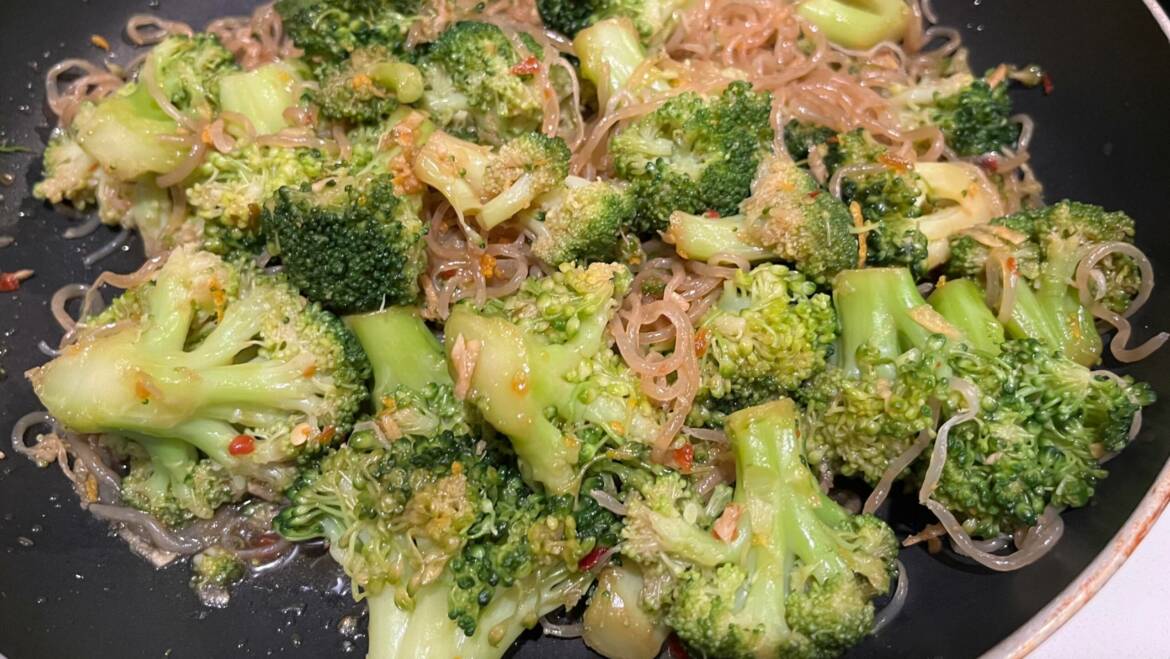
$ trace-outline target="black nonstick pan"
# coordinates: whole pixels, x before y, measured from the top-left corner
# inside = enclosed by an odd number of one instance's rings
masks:
[[[80,508],[65,478],[11,453],[5,440],[0,468],[0,654],[12,659],[92,657],[325,657],[365,655],[365,637],[342,630],[365,628],[364,605],[353,602],[340,571],[329,559],[302,555],[290,568],[261,576],[239,587],[227,609],[204,609],[186,584],[190,572],[182,565],[155,571]],[[1037,121],[1032,161],[1051,201],[1067,197],[1126,210],[1138,220],[1138,242],[1164,279],[1170,271],[1170,231],[1165,223],[1170,172],[1170,44],[1151,7],[1138,0],[935,0],[940,21],[961,30],[977,70],[1001,61],[1042,64],[1052,77],[1052,93],[1024,92],[1015,101]],[[1154,488],[1170,453],[1170,350],[1120,371],[1152,383],[1163,401],[1147,410],[1141,437],[1113,462],[1092,506],[1066,513],[1066,533],[1057,548],[1040,562],[1011,574],[994,574],[945,552],[932,556],[919,546],[901,554],[914,583],[906,607],[892,625],[851,652],[854,657],[974,657],[993,649],[996,654],[1023,654],[1075,610],[1078,602],[1099,581],[1131,550],[1170,496],[1170,483]],[[51,123],[43,108],[43,73],[53,62],[70,56],[97,57],[90,35],[103,35],[119,50],[121,29],[130,13],[150,11],[200,25],[215,16],[251,10],[248,1],[40,0],[5,3],[0,21],[0,138],[34,152],[0,156],[0,235],[15,236],[15,243],[0,250],[0,272],[30,267],[37,272],[17,293],[0,293],[0,364],[7,374],[0,382],[0,425],[5,436],[15,419],[39,406],[22,374],[45,359],[36,344],[59,335],[47,309],[51,294],[65,283],[92,280],[101,269],[133,271],[143,258],[135,238],[98,266],[85,269],[81,257],[115,236],[106,227],[84,239],[68,241],[61,237],[69,222],[29,196]],[[514,657],[592,656],[581,643],[531,635],[514,652]],[[1136,320],[1139,337],[1170,326],[1170,286],[1163,284]],[[890,512],[896,530],[903,534],[929,521],[913,503],[895,501]]]

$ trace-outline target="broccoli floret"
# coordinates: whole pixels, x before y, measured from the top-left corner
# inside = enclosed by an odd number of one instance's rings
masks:
[[[155,46],[145,60],[138,81],[129,83],[99,102],[81,104],[70,128],[81,147],[111,175],[122,181],[131,181],[146,173],[164,174],[177,167],[186,155],[189,146],[174,139],[179,133],[179,124],[158,105],[147,89],[148,84],[154,84],[176,109],[195,118],[210,116],[218,106],[219,81],[222,77],[238,70],[231,55],[213,36],[202,34],[194,37],[172,36]]]
[[[1002,147],[1014,145],[1020,134],[1020,125],[1012,120],[1012,104],[1007,92],[1008,84],[1004,82],[991,83],[987,78],[975,78],[967,73],[957,73],[945,78],[931,80],[896,94],[893,99],[894,104],[902,108],[902,122],[910,126],[932,124],[941,130],[948,146],[961,156],[973,156],[998,152]]]
[[[913,19],[908,6],[901,0],[868,0],[864,2],[852,2],[848,0],[802,0],[797,7],[797,14],[814,25],[836,44],[853,49],[868,49],[884,41],[900,41]]]
[[[629,556],[645,567],[677,574],[664,583],[669,592],[661,599],[665,621],[686,645],[703,656],[737,657],[760,656],[835,656],[857,643],[873,629],[873,599],[889,589],[897,554],[897,542],[891,530],[875,516],[851,515],[822,492],[806,462],[797,428],[797,410],[791,400],[783,399],[730,415],[726,427],[737,467],[734,496],[710,531],[665,506],[663,498],[631,512],[623,537],[636,548]]]
[[[1025,211],[993,220],[989,226],[953,237],[951,244],[954,255],[947,267],[947,275],[985,280],[990,276],[1002,277],[1005,268],[1019,278],[1007,328],[1008,335],[1014,338],[1033,338],[1044,342],[1075,361],[1087,365],[1099,362],[1103,346],[1091,311],[1080,303],[1081,294],[1073,284],[1080,261],[1094,245],[1110,242],[1133,243],[1134,220],[1122,212],[1109,212],[1098,206],[1066,201],[1043,208]],[[1087,296],[1114,313],[1124,313],[1139,292],[1141,275],[1136,263],[1130,256],[1114,252],[1104,258],[1093,268],[1102,276],[1089,278]]]
[[[855,266],[858,262],[857,239],[853,232],[854,224],[847,209],[819,186],[810,174],[782,156],[769,156],[762,163],[750,196],[739,206],[741,214],[724,217],[711,217],[678,212],[671,215],[669,228],[662,236],[686,258],[705,261],[720,255],[737,256],[750,261],[777,259],[790,263],[815,282],[825,283],[839,270]]]
[[[686,7],[689,0],[588,0],[581,2],[570,0],[537,0],[536,5],[544,25],[549,28],[571,37],[587,27],[605,19],[624,18],[631,20],[641,38],[647,42],[665,39],[674,25],[676,12]]]
[[[496,149],[458,139],[442,132],[435,132],[428,137],[415,156],[412,166],[415,176],[441,193],[458,213],[467,216],[474,215],[482,228],[489,230],[533,205],[540,196],[558,187],[567,177],[570,152],[566,143],[561,138],[551,138],[538,133],[527,133],[511,139]]]
[[[808,439],[812,462],[829,464],[837,473],[860,476],[872,483],[880,479],[892,460],[938,427],[939,422],[970,408],[971,402],[957,392],[966,391],[979,403],[972,420],[956,424],[949,431],[947,460],[932,498],[953,512],[972,535],[992,537],[1034,525],[1046,506],[1084,506],[1105,473],[1095,457],[1125,445],[1132,416],[1152,399],[1148,387],[1130,380],[1101,377],[1033,339],[1001,341],[1002,331],[987,327],[994,319],[983,305],[982,288],[959,280],[946,281],[929,307],[906,269],[872,269],[841,272],[834,283],[834,298],[841,329],[838,364],[808,384],[804,391],[813,430]],[[899,474],[921,478],[923,469],[912,466]]]
[[[35,197],[53,204],[68,202],[81,211],[97,203],[96,190],[104,174],[95,160],[87,154],[70,131],[58,128],[52,133],[44,151],[42,179],[32,188]]]
[[[722,215],[735,213],[740,203],[749,195],[758,166],[769,150],[774,133],[770,123],[771,93],[753,91],[749,83],[738,81],[730,84],[720,95],[707,97],[689,91],[675,96],[654,111],[633,121],[614,136],[609,146],[616,174],[631,183],[638,203],[638,231],[645,236],[665,229],[672,213],[676,211],[695,214],[714,211]]]
[[[39,399],[56,419],[74,432],[118,434],[139,445],[151,466],[132,481],[135,501],[165,501],[172,496],[193,516],[206,517],[220,499],[225,479],[201,457],[219,464],[228,477],[246,479],[272,491],[287,486],[299,456],[317,451],[346,432],[367,394],[364,384],[369,367],[359,345],[340,320],[301,298],[282,278],[258,273],[253,266],[229,264],[209,253],[180,246],[152,278],[131,288],[105,311],[81,322],[77,340],[65,353],[27,374]]]
[[[302,83],[302,74],[289,62],[280,62],[261,66],[249,71],[225,75],[219,79],[219,106],[225,112],[234,112],[248,119],[257,134],[262,135],[274,133],[290,125],[284,115],[287,110],[297,105],[299,100],[296,94]]]
[[[697,331],[697,342],[704,347],[701,364],[701,387],[698,406],[726,413],[758,404],[795,392],[804,381],[823,369],[836,338],[836,320],[830,296],[816,292],[816,285],[800,274],[780,265],[761,265],[748,272],[740,271],[727,282],[716,306],[703,317]]]
[[[628,262],[635,258],[640,248],[637,239],[630,233],[635,211],[635,203],[626,186],[606,181],[588,181],[570,176],[564,184],[541,197],[534,208],[520,215],[523,226],[534,234],[533,253],[545,263],[555,266],[565,263]]]
[[[581,524],[583,512],[596,519],[596,505],[532,491],[524,482],[510,452],[495,441],[444,429],[430,434],[405,433],[393,438],[365,429],[304,473],[288,494],[292,504],[277,517],[276,529],[289,539],[327,538],[331,553],[351,578],[356,598],[370,598],[370,656],[502,656],[516,637],[543,615],[582,596],[594,576],[577,565],[599,543],[593,530],[607,525]],[[420,395],[423,389],[449,386],[450,378],[434,364],[436,345],[423,336],[427,328],[411,310],[396,310],[350,320],[359,327],[366,345],[372,347],[379,386]],[[383,344],[394,341],[399,329],[427,358]]]
[[[432,43],[426,46],[417,62],[424,78],[424,89],[419,107],[425,110],[443,130],[486,144],[499,144],[512,137],[541,130],[544,119],[543,87],[538,84],[537,72],[543,65],[543,51],[529,35],[520,34],[519,47],[498,27],[488,23],[461,21],[450,26]],[[559,99],[568,99],[572,96],[566,79],[556,71],[549,71]]]
[[[196,554],[192,559],[192,575],[190,584],[203,604],[217,608],[225,607],[230,597],[230,588],[244,578],[246,571],[244,563],[228,550],[216,545]]]
[[[264,243],[261,233],[261,211],[281,187],[297,187],[322,178],[328,170],[328,160],[318,149],[273,147],[250,144],[235,149],[229,153],[211,152],[191,177],[196,181],[187,188],[186,196],[191,215],[202,220],[202,227],[196,232],[189,228],[186,232],[197,234],[189,237],[202,243],[207,250],[220,254],[231,254],[241,250],[256,252]],[[172,231],[183,231],[182,227],[171,227]]]
[[[321,67],[318,71],[319,87],[307,95],[320,108],[322,116],[356,124],[376,123],[389,116],[402,104],[414,103],[421,97],[423,89],[422,75],[416,67],[395,57],[382,47],[373,46],[354,51],[349,58],[340,64]]]
[[[579,483],[578,464],[590,460],[607,441],[633,450],[653,443],[661,431],[665,413],[643,394],[639,380],[607,345],[607,328],[631,277],[623,266],[595,263],[586,268],[563,266],[549,277],[527,280],[518,293],[477,308],[465,303],[455,307],[445,327],[445,346],[456,378],[456,392],[464,392],[493,427],[509,437],[527,475],[553,493],[575,491]]]
[[[422,3],[417,0],[328,0],[323,2],[315,0],[280,0],[275,7],[282,18],[285,31],[305,54],[306,59],[315,66],[323,64],[337,64],[344,60],[354,51],[367,46],[381,46],[398,53],[405,48],[407,33],[418,16]]]
[[[416,201],[398,196],[392,175],[384,174],[369,179],[327,184],[317,191],[306,185],[298,189],[280,188],[270,209],[263,212],[262,223],[269,238],[271,252],[279,256],[290,281],[310,299],[338,312],[348,313],[372,310],[388,304],[411,304],[419,295],[418,279],[426,265],[424,238],[425,232]]]
[[[867,133],[860,129],[838,134],[815,125],[790,122],[786,127],[786,148],[793,157],[803,160],[815,151],[830,176],[845,166],[866,166],[841,178],[841,199],[847,204],[855,204],[865,224],[866,264],[878,266],[910,268],[916,277],[921,278],[950,259],[949,239],[966,229],[987,223],[998,213],[998,202],[987,195],[968,169],[948,163],[921,163],[914,165],[892,156]]]

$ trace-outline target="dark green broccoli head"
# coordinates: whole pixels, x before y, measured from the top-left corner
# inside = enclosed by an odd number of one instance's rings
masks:
[[[346,184],[327,184],[318,192],[307,186],[297,189],[284,187],[277,193],[272,208],[264,211],[262,221],[274,254],[278,254],[289,280],[310,298],[329,308],[345,313],[374,310],[385,305],[413,304],[419,295],[418,278],[425,269],[424,227],[414,202],[397,194],[392,176],[387,174]]]
[[[601,20],[622,17],[631,19],[643,40],[666,36],[664,32],[673,25],[674,12],[686,6],[686,0],[588,0],[581,2],[570,0],[538,0],[536,6],[545,26],[570,37]]]
[[[536,74],[541,64],[542,51],[532,38],[520,39],[523,48],[518,48],[500,28],[489,23],[461,21],[450,26],[433,42],[427,45],[417,62],[426,83],[420,105],[443,130],[484,143],[498,144],[510,137],[541,130],[543,121],[543,91],[537,84]]]
[[[973,156],[1000,151],[1002,147],[1014,145],[1020,134],[1020,125],[1010,119],[1012,112],[1012,105],[1007,93],[1007,84],[998,84],[993,87],[984,78],[974,81],[959,92],[950,96],[935,99],[927,117],[942,130],[948,146],[961,156]]]
[[[551,265],[565,263],[618,262],[630,260],[638,248],[630,234],[635,212],[635,203],[627,188],[608,182],[575,180],[545,196],[540,205],[524,225],[536,235],[532,250],[538,258]]]
[[[319,87],[309,91],[308,96],[319,108],[323,116],[356,124],[376,123],[391,115],[402,103],[413,103],[421,96],[423,85],[421,73],[411,64],[398,60],[384,47],[372,46],[355,50],[343,63],[320,66],[318,70]]]
[[[404,48],[407,32],[423,6],[418,0],[394,0],[387,2],[376,0],[330,0],[323,2],[312,0],[280,0],[275,6],[283,21],[284,28],[296,45],[304,51],[307,60],[315,65],[325,63],[340,63],[356,50],[368,46],[381,46],[398,53]]]
[[[638,232],[647,235],[665,229],[672,212],[701,213],[712,210],[722,215],[734,214],[739,205],[750,193],[758,165],[770,146],[774,134],[769,119],[771,108],[771,93],[753,91],[748,82],[732,82],[719,96],[706,97],[690,92],[673,97],[656,110],[631,122],[612,139],[610,150],[617,175],[632,183],[638,204]]]

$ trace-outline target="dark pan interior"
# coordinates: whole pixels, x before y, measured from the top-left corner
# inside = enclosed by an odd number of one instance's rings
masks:
[[[291,656],[320,657],[364,654],[365,638],[340,636],[337,623],[345,615],[362,615],[363,605],[353,603],[338,570],[327,560],[302,560],[286,571],[261,577],[239,589],[225,610],[202,609],[186,584],[188,572],[183,564],[156,572],[106,533],[104,526],[82,511],[56,467],[41,471],[3,446],[8,458],[0,462],[0,652],[12,659],[39,657],[158,657]],[[1170,263],[1170,235],[1164,227],[1169,163],[1162,151],[1170,142],[1170,49],[1165,36],[1139,0],[935,1],[943,23],[960,29],[980,68],[1001,61],[1042,63],[1052,74],[1056,90],[1048,97],[1035,90],[1018,94],[1018,107],[1038,120],[1033,161],[1051,200],[1069,197],[1129,211],[1139,222],[1139,243],[1157,266]],[[1148,410],[1141,439],[1108,466],[1113,472],[1090,507],[1066,514],[1067,532],[1056,550],[1038,564],[1014,574],[992,574],[947,553],[932,557],[917,547],[902,553],[912,581],[909,602],[900,617],[880,635],[854,650],[852,656],[977,656],[1018,628],[1068,585],[1105,546],[1129,516],[1170,454],[1170,404]],[[9,374],[0,384],[0,426],[6,434],[14,419],[38,406],[20,373],[44,360],[35,345],[60,335],[48,312],[49,296],[64,283],[92,280],[100,268],[83,269],[80,257],[115,235],[108,228],[75,242],[59,237],[69,222],[27,196],[40,170],[36,154],[0,155],[0,174],[14,175],[12,185],[0,185],[0,234],[15,235],[17,244],[0,250],[0,271],[29,267],[38,272],[17,294],[0,294],[0,362]],[[200,25],[213,16],[247,9],[243,0],[189,3],[148,0],[42,0],[5,4],[0,37],[0,137],[38,150],[48,135],[41,79],[47,66],[66,56],[99,56],[88,40],[95,32],[117,42],[127,15],[150,9]],[[1124,371],[1153,383],[1161,396],[1170,398],[1170,349]],[[526,642],[514,656],[590,656],[581,643],[544,639]],[[1165,283],[1138,321],[1139,332],[1170,327]],[[899,533],[919,528],[928,520],[910,502],[894,502],[891,512]],[[141,247],[134,242],[99,265],[126,272],[141,260]]]

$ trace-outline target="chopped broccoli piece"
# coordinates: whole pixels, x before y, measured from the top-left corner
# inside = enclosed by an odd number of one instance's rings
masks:
[[[748,198],[740,205],[740,215],[710,218],[678,211],[671,216],[669,229],[662,236],[686,258],[706,261],[720,255],[735,256],[751,261],[777,259],[790,263],[815,282],[826,283],[836,272],[857,265],[857,239],[853,232],[854,223],[845,207],[821,188],[811,176],[791,161],[781,156],[771,156],[764,159]]]
[[[242,478],[277,492],[290,482],[297,457],[317,451],[346,432],[367,394],[364,384],[369,366],[355,339],[339,320],[306,301],[279,277],[264,275],[250,266],[230,264],[209,253],[182,247],[175,249],[155,277],[128,290],[105,311],[80,323],[77,342],[61,355],[27,374],[37,395],[56,420],[75,432],[119,434],[140,447],[134,454],[150,463],[132,471],[128,502],[146,505],[154,512],[176,500],[180,509],[163,516],[173,522],[186,517],[209,517],[215,506],[244,492],[230,483]]]
[[[635,211],[635,203],[627,188],[619,184],[603,181],[589,181],[569,176],[564,184],[538,199],[536,207],[521,215],[523,226],[534,234],[533,253],[545,263],[555,266],[565,263],[629,262],[639,253],[640,245],[631,232]]]
[[[797,14],[816,26],[834,43],[851,49],[868,49],[884,41],[900,41],[913,19],[909,8],[903,0],[803,0],[797,4]]]
[[[902,107],[902,122],[911,126],[933,124],[941,130],[948,146],[961,156],[974,156],[998,152],[1002,147],[1014,145],[1020,134],[1021,126],[1012,120],[1012,104],[1007,92],[1008,84],[1001,82],[993,85],[985,78],[975,78],[967,73],[957,73],[944,78],[930,80],[896,94],[893,99],[895,105]]]
[[[542,20],[546,27],[571,37],[592,25],[605,19],[624,18],[631,20],[641,38],[647,41],[664,39],[674,25],[676,12],[686,7],[689,0],[587,0],[583,2],[572,0],[537,0],[536,5]]]
[[[554,189],[562,183],[567,175],[570,150],[561,138],[551,138],[538,133],[527,133],[511,139],[496,149],[461,140],[441,132],[436,132],[429,137],[416,154],[413,163],[413,172],[418,179],[439,191],[461,215],[474,215],[482,228],[489,230],[533,205],[539,196]]]
[[[373,46],[356,50],[343,63],[322,67],[319,71],[319,88],[308,93],[311,100],[319,106],[323,116],[356,124],[376,123],[386,118],[403,104],[414,103],[422,96],[423,80],[418,68],[393,56],[385,48]]]
[[[616,175],[631,182],[638,205],[638,232],[647,235],[665,229],[674,211],[696,214],[712,210],[722,215],[732,214],[749,194],[760,162],[768,152],[773,138],[773,130],[770,123],[771,97],[769,93],[753,91],[747,82],[735,81],[717,96],[705,97],[693,92],[677,95],[649,114],[634,120],[615,135],[609,146]]]
[[[1025,211],[993,220],[989,226],[952,237],[951,244],[954,255],[946,269],[950,276],[985,280],[995,268],[1007,268],[1021,279],[1015,287],[1015,300],[1005,329],[1012,338],[1035,338],[1060,351],[1067,357],[1085,365],[1097,363],[1103,349],[1091,311],[1080,303],[1080,292],[1073,285],[1080,260],[1093,246],[1109,242],[1133,243],[1134,220],[1122,212],[1108,212],[1099,206],[1067,201],[1043,208]],[[1130,256],[1116,253],[1105,257],[1095,267],[1102,277],[1089,279],[1088,299],[1095,300],[1114,313],[1125,313],[1140,288],[1141,275],[1136,263]]]
[[[236,113],[248,119],[258,135],[273,134],[290,125],[284,115],[286,110],[297,105],[296,91],[301,85],[301,73],[287,62],[264,65],[250,71],[228,74],[219,79],[219,100],[221,111]]]
[[[397,53],[405,48],[407,33],[418,16],[423,3],[418,0],[279,0],[274,7],[282,17],[284,28],[312,65],[336,64],[346,59],[354,51],[367,46],[381,46]]]
[[[870,515],[851,515],[822,492],[802,453],[796,407],[788,398],[737,412],[729,417],[726,426],[736,464],[735,495],[711,529],[689,521],[669,503],[673,495],[632,507],[623,536],[635,548],[630,556],[644,568],[668,575],[654,584],[669,591],[659,601],[666,622],[690,649],[704,656],[836,656],[862,640],[873,629],[873,598],[887,592],[896,569],[897,543],[892,531],[880,520]]]

